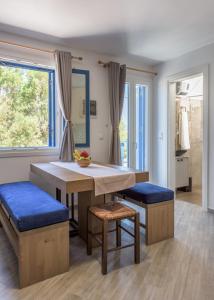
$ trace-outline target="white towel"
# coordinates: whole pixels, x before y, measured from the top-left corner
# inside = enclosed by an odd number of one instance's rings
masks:
[[[186,111],[182,111],[180,114],[179,119],[179,141],[180,149],[183,150],[189,150],[190,148],[189,128],[188,117],[188,113]]]

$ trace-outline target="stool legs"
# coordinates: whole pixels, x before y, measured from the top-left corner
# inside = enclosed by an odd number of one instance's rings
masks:
[[[121,227],[120,229],[121,222],[122,221],[118,220],[116,222],[116,243],[117,247],[120,247],[121,245]]]
[[[139,213],[136,213],[134,222],[135,239],[134,252],[135,259],[135,263],[138,264],[140,263],[140,226]]]
[[[102,235],[102,273],[103,275],[107,274],[107,262],[108,246],[108,222],[107,220],[103,220],[102,228],[103,226]]]
[[[112,230],[108,231],[108,224],[109,220],[105,218],[102,219],[102,232],[95,234],[94,234],[90,231],[89,224],[90,224],[89,219],[91,217],[95,215],[89,211],[91,210],[88,210],[87,217],[87,254],[90,255],[92,254],[92,239],[94,238],[102,247],[102,273],[103,275],[107,274],[107,270],[108,252],[114,251],[116,250],[120,250],[124,248],[133,247],[134,244],[134,260],[136,264],[140,264],[140,222],[139,213],[137,213],[131,218],[134,218],[134,235],[133,233],[129,231],[121,225],[121,221],[120,219],[112,220],[110,221],[116,221],[116,247],[114,248],[108,249],[108,232],[112,232]],[[134,243],[125,245],[122,248],[121,243],[121,233],[122,229],[134,238]],[[102,241],[101,241],[95,237],[98,235],[102,235]],[[121,220],[126,219],[125,217]]]

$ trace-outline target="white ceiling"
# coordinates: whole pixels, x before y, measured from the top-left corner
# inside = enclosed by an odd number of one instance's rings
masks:
[[[139,57],[146,57],[155,61],[163,61],[171,59],[193,50],[214,42],[214,0],[208,0],[131,0],[58,0],[0,0],[0,21],[4,30],[11,30],[12,26],[18,27],[21,34],[26,34],[29,30],[32,37],[36,37],[40,33],[56,38],[63,43],[68,44],[75,48],[79,48],[91,50],[101,53],[116,55],[130,55]]]

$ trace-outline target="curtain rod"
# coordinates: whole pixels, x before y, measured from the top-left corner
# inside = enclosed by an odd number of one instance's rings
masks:
[[[31,50],[39,51],[41,52],[53,54],[55,52],[52,50],[47,50],[39,48],[31,47],[32,46],[27,46],[15,43],[2,40],[0,40],[0,43],[3,44],[14,46],[21,48],[23,48]],[[83,60],[83,57],[72,56],[73,59],[82,60]]]
[[[142,69],[140,69],[132,67],[127,67],[128,70],[137,71],[137,72],[141,72],[154,75],[157,75],[157,73],[155,72]],[[103,65],[103,67],[107,67],[109,63],[110,62],[106,63],[102,61],[98,61],[98,64]]]

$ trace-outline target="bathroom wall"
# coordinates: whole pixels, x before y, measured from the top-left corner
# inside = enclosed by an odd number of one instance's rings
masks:
[[[203,110],[202,112],[203,106],[203,77],[198,75],[197,77],[191,78],[187,80],[182,81],[182,83],[189,84],[190,87],[188,91],[187,95],[181,96],[176,96],[176,120],[177,124],[176,129],[176,134],[178,131],[178,122],[179,118],[178,116],[181,108],[186,110],[188,114],[190,149],[183,156],[189,158],[189,175],[192,179],[193,192],[195,187],[201,189],[202,185],[202,148],[203,142],[202,144],[203,138]],[[178,137],[176,143],[178,146]]]
[[[203,122],[202,121],[202,101],[203,101],[202,97],[195,98],[194,96],[194,98],[190,98],[190,118],[189,122],[190,136],[190,144],[191,148],[190,153],[190,158],[191,172],[193,188],[194,191],[194,187],[201,188],[202,176],[202,139],[203,141],[202,132],[202,126]]]
[[[190,150],[186,151],[182,156],[184,157],[188,157],[188,170],[189,174],[187,176],[192,178],[192,186],[196,188],[201,188],[202,182],[202,139],[203,141],[202,134],[203,133],[202,126],[203,128],[202,115],[203,117],[202,108],[203,108],[202,103],[203,99],[202,96],[193,97],[183,96],[178,96],[176,99],[176,149],[180,149],[179,146],[179,134],[178,136],[179,128],[179,115],[181,110],[184,109],[187,111],[188,115],[189,136],[190,146]],[[177,181],[180,182],[180,180]]]

